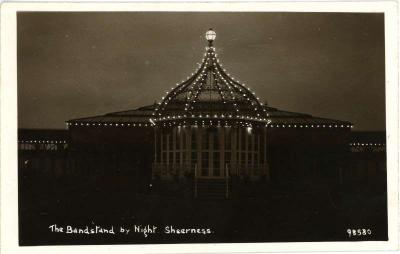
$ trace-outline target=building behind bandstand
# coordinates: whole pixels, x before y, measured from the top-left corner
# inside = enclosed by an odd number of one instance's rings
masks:
[[[169,90],[159,103],[125,111],[67,121],[67,130],[19,130],[19,176],[44,177],[55,179],[72,179],[103,188],[117,188],[128,186],[129,191],[196,198],[232,198],[246,196],[262,196],[276,188],[284,188],[295,191],[298,186],[339,188],[382,185],[386,178],[385,132],[364,132],[352,131],[353,124],[349,122],[317,117],[307,114],[284,111],[262,103],[249,87],[233,78],[222,66],[213,43],[216,33],[210,29],[206,35],[208,42],[202,62],[192,75]]]

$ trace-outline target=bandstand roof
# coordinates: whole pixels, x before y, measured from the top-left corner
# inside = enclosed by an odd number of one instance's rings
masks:
[[[206,37],[209,41],[209,45],[205,48],[204,56],[200,65],[187,79],[178,84],[170,90],[157,106],[153,114],[153,118],[154,122],[171,122],[171,117],[178,117],[175,122],[209,120],[210,117],[214,119],[224,120],[228,117],[230,122],[235,121],[246,121],[248,120],[267,123],[267,113],[262,104],[253,92],[246,85],[231,77],[223,67],[217,55],[216,48],[211,44],[215,37],[215,32],[210,29],[207,33],[213,32],[214,38],[211,40]],[[180,115],[176,115],[177,110],[183,111]]]
[[[146,106],[131,110],[123,111],[108,113],[103,115],[74,119],[67,121],[67,125],[76,126],[120,126],[145,127],[152,126],[150,119],[154,110],[156,106],[155,104]]]
[[[276,128],[351,128],[351,122],[315,117],[311,115],[280,110],[262,104],[250,88],[238,81],[227,73],[217,56],[216,50],[212,43],[216,36],[215,32],[210,29],[207,33],[213,35],[212,37],[205,35],[210,44],[205,48],[204,57],[200,65],[190,77],[173,87],[159,103],[132,110],[110,113],[103,115],[77,119],[67,121],[67,125],[78,126],[103,126],[138,127],[188,125],[207,125],[228,126],[232,125],[247,126],[262,126]]]
[[[111,126],[130,127],[128,126],[137,127],[151,127],[153,124],[149,121],[153,116],[152,114],[157,105],[153,104],[148,106],[137,108],[138,109],[110,113],[102,115],[90,117],[74,119],[67,121],[67,125],[78,126]],[[347,128],[352,126],[350,122],[312,116],[312,115],[294,112],[280,110],[272,107],[264,106],[262,107],[268,112],[270,123],[266,126],[276,128],[301,128],[305,127],[316,128]],[[178,109],[174,111],[176,115],[183,114],[182,110]]]

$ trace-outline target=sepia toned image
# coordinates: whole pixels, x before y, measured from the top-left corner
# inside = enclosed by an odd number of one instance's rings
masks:
[[[56,245],[218,243],[238,243],[388,241],[387,163],[385,93],[385,13],[264,12],[38,12],[20,11],[17,16],[18,184],[19,246]]]

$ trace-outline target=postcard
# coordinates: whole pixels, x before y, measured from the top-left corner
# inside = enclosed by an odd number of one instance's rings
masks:
[[[238,252],[243,253],[278,251],[355,251],[398,249],[398,33],[396,2],[373,2],[191,3],[85,3],[7,3],[2,5],[1,26],[1,77],[1,190],[2,248],[17,253],[58,250],[62,253],[94,251],[100,253],[131,251],[150,253]]]

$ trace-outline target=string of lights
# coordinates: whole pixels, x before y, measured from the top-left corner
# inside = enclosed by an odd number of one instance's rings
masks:
[[[206,35],[209,44],[205,49],[206,51],[201,63],[196,71],[189,77],[176,85],[176,88],[172,87],[170,92],[166,91],[166,96],[162,98],[154,112],[152,120],[155,124],[172,119],[186,120],[189,118],[197,118],[201,121],[210,118],[209,114],[211,114],[216,118],[229,118],[264,122],[268,122],[266,111],[253,92],[243,84],[236,80],[222,68],[222,64],[217,57],[216,50],[212,43],[216,36],[215,31],[209,30]],[[209,100],[201,100],[200,97],[205,92],[210,92],[209,98],[216,97],[219,99]],[[177,109],[180,105],[184,105],[183,110],[186,114],[179,113]],[[207,108],[201,107],[206,103],[209,107]],[[206,83],[209,79],[210,83]],[[202,105],[197,107],[197,104]]]
[[[354,128],[350,123],[326,119],[322,120],[304,119],[298,119],[294,118],[289,120],[276,117],[274,113],[261,103],[260,100],[250,88],[235,78],[225,70],[216,52],[216,48],[212,44],[216,37],[216,33],[212,30],[206,32],[206,38],[209,44],[205,49],[204,57],[201,62],[193,73],[171,88],[161,99],[155,106],[154,110],[146,118],[139,121],[128,119],[123,122],[121,120],[115,121],[108,119],[100,122],[93,120],[77,119],[66,123],[68,127],[148,127],[161,126],[165,127],[178,126],[223,126],[227,127],[234,126],[250,127],[281,128],[304,129],[312,128],[325,129],[333,129]]]

